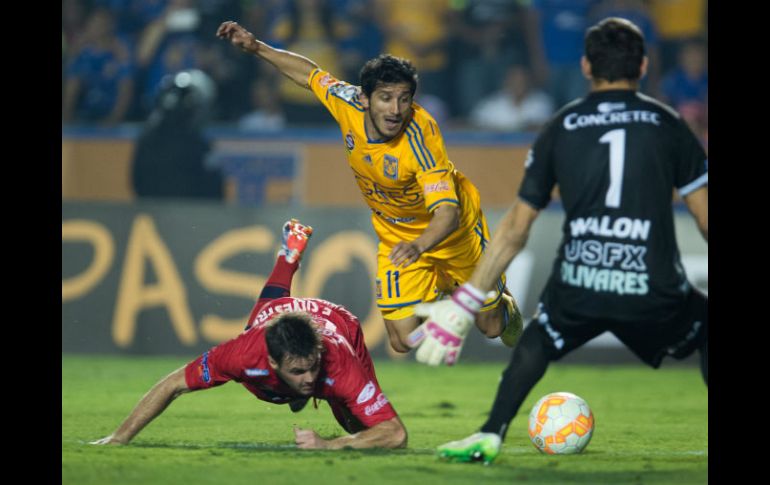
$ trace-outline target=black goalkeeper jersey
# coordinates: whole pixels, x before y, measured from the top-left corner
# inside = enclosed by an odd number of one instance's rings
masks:
[[[682,302],[690,288],[683,269],[675,237],[672,202],[674,188],[682,197],[708,183],[707,156],[695,136],[675,111],[659,101],[632,90],[596,91],[565,106],[551,119],[535,142],[525,162],[526,172],[518,196],[537,209],[544,208],[550,200],[553,188],[557,184],[566,214],[562,239],[549,281],[542,297],[552,312],[556,310],[581,317],[621,320],[658,320],[670,315]]]

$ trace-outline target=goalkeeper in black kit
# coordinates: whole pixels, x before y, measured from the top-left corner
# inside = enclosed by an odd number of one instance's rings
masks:
[[[566,215],[561,243],[536,313],[526,328],[501,379],[491,413],[477,434],[438,447],[439,456],[452,460],[492,462],[498,455],[509,424],[549,364],[608,330],[650,367],[658,368],[666,355],[681,360],[698,350],[703,380],[708,383],[708,299],[687,281],[676,242],[672,206],[672,192],[675,188],[689,209],[704,239],[708,242],[708,160],[702,146],[676,111],[661,102],[638,92],[639,80],[645,75],[648,63],[641,29],[625,19],[607,18],[587,30],[581,68],[592,84],[589,94],[568,104],[556,113],[538,136],[525,162],[526,173],[515,202],[502,220],[471,279],[455,291],[453,298],[430,304],[430,320],[442,326],[473,319],[478,307],[468,295],[486,293],[525,245],[533,222],[548,204],[554,187],[558,185]]]

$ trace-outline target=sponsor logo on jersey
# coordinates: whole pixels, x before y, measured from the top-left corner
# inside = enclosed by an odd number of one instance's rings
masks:
[[[381,300],[382,296],[382,282],[380,278],[375,279],[376,293],[376,298]]]
[[[367,154],[363,158],[363,160],[366,164],[371,166],[372,165],[372,161],[371,156]]]
[[[446,192],[450,190],[449,185],[447,181],[441,181],[439,182],[425,185],[424,192],[426,194],[434,192]]]
[[[614,219],[609,216],[577,218],[569,221],[571,240],[564,245],[564,260],[561,264],[561,281],[566,284],[597,292],[613,293],[621,295],[646,295],[649,291],[646,257],[648,248],[643,244],[632,244],[596,239],[578,239],[588,235],[634,241],[647,241],[651,228],[651,220],[622,217]]]
[[[374,209],[371,203],[402,208],[421,208],[418,210],[424,210],[424,193],[421,185],[415,180],[407,186],[395,187],[387,186],[359,172],[354,170],[356,181],[362,194],[365,199],[370,202],[370,208]]]
[[[588,234],[622,239],[647,240],[651,226],[651,220],[636,219],[632,219],[625,217],[620,217],[614,220],[609,216],[602,216],[601,219],[594,217],[589,217],[585,218],[579,217],[570,221],[571,237],[579,237]]]
[[[398,176],[398,159],[390,155],[386,154],[384,157],[383,168],[383,173],[385,177],[395,180],[397,180]]]
[[[373,404],[366,406],[364,411],[366,416],[370,416],[378,411],[385,406],[389,402],[387,398],[384,394],[380,393],[377,397],[375,402]]]
[[[354,149],[355,145],[355,141],[353,136],[351,132],[349,131],[345,136],[345,147],[347,152],[349,153]]]
[[[337,82],[338,81],[329,74],[325,74],[319,81],[320,86],[325,88]]]
[[[375,390],[375,386],[373,382],[369,381],[363,388],[360,392],[356,400],[357,404],[361,404],[369,400],[373,397]]]
[[[585,240],[573,239],[564,247],[564,255],[566,260],[571,263],[580,263],[590,266],[595,266],[599,265],[608,268],[614,268],[618,267],[623,270],[636,271],[646,271],[647,267],[644,260],[647,250],[645,246],[602,241],[590,239]]]
[[[571,237],[579,237],[588,234],[599,236],[612,237],[620,239],[647,240],[651,226],[651,220],[636,219],[632,219],[625,217],[620,217],[614,220],[609,216],[602,216],[601,219],[594,217],[589,217],[585,218],[579,217],[570,221]]]
[[[607,113],[615,111],[625,110],[626,106],[624,102],[615,103],[609,102],[601,102],[597,107],[597,111],[601,113]]]
[[[341,82],[338,82],[329,88],[328,91],[329,93],[342,99],[348,102],[352,102],[358,95],[358,91],[357,87],[352,85]]]
[[[267,369],[257,368],[254,368],[250,369],[245,369],[245,374],[250,377],[254,377],[265,376],[269,375],[269,371]]]
[[[648,123],[656,125],[660,125],[660,114],[656,112],[641,110],[632,110],[630,111],[621,111],[617,112],[613,111],[605,113],[591,114],[585,114],[571,113],[566,116],[563,121],[564,128],[570,131],[580,128],[621,124],[638,123]]]
[[[389,222],[393,224],[399,224],[413,222],[416,218],[412,216],[406,217],[395,218],[387,216],[380,211],[373,209],[371,209],[375,214]]]
[[[334,385],[335,381],[333,378],[326,377],[324,381],[325,385],[332,386]]]

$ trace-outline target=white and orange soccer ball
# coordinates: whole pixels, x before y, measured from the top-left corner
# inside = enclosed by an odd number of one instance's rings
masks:
[[[591,439],[594,428],[594,419],[593,414],[585,400],[572,393],[564,392],[555,392],[542,397],[534,406],[529,416],[529,436],[535,447],[542,452],[550,454],[570,454],[579,453],[585,449]]]

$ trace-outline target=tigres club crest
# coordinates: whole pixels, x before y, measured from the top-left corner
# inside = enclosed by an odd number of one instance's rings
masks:
[[[398,159],[395,157],[386,154],[384,157],[383,172],[385,177],[395,180],[398,178]]]
[[[376,298],[381,300],[382,296],[382,284],[381,279],[377,278],[376,278],[375,282],[376,286]]]
[[[350,153],[353,149],[355,145],[355,142],[352,133],[349,131],[345,136],[345,146],[348,153]]]

